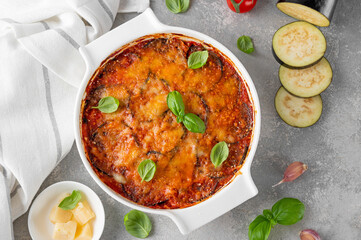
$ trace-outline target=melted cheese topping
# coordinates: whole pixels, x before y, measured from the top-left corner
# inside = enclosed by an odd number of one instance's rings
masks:
[[[141,205],[156,208],[181,208],[193,205],[207,198],[229,183],[241,167],[247,154],[251,139],[253,126],[253,108],[248,94],[247,87],[230,62],[221,56],[216,49],[208,46],[209,56],[206,66],[195,70],[187,68],[187,58],[192,52],[205,49],[205,45],[180,39],[175,35],[167,35],[159,35],[150,40],[143,40],[134,45],[113,54],[100,66],[88,84],[82,107],[82,136],[87,158],[102,181],[124,197]],[[189,132],[182,124],[177,123],[175,115],[169,110],[166,102],[167,94],[175,90],[179,91],[182,95],[186,110],[198,115],[206,124],[206,132],[202,134]],[[230,151],[229,157],[219,168],[215,168],[209,157],[212,146],[221,141],[227,141]],[[156,163],[157,169],[153,179],[149,182],[142,182],[137,170],[138,165],[145,159],[151,159]],[[99,100],[106,96],[116,97],[120,102],[118,110],[107,115],[92,107],[97,105]]]

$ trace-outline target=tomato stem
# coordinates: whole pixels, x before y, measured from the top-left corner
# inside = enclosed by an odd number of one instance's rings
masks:
[[[242,4],[244,0],[241,0],[238,4],[235,0],[231,0],[231,2],[233,6],[234,7],[236,12],[239,13],[240,13],[240,8],[239,8],[241,4]]]

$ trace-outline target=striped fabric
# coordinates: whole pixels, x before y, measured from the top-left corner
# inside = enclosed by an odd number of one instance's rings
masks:
[[[0,217],[0,240],[13,239],[12,222],[26,211],[43,181],[57,164],[64,158],[71,148],[73,141],[73,111],[76,92],[85,70],[85,64],[78,51],[79,47],[84,45],[110,30],[118,10],[122,12],[142,12],[149,6],[149,0],[71,0],[67,1],[51,0],[3,0],[0,4]]]

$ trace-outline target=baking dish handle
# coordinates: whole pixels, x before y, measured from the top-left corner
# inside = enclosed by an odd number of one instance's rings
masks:
[[[179,229],[182,234],[187,234],[196,229],[204,225],[229,211],[251,198],[257,195],[258,191],[249,173],[248,176],[242,175],[237,176],[230,184],[230,185],[225,188],[217,193],[213,196],[205,201],[191,207],[183,209],[169,210],[166,215],[172,219],[175,223]]]
[[[157,33],[161,32],[165,29],[165,25],[160,22],[150,8],[147,8],[143,13],[136,17],[126,22],[107,33],[90,43],[80,48],[79,50],[86,63],[88,69],[94,70],[100,65],[102,61],[117,49],[126,44],[136,39],[145,35]]]

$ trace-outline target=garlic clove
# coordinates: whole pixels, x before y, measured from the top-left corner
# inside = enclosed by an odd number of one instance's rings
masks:
[[[286,182],[290,182],[295,180],[296,179],[305,172],[308,168],[309,167],[305,164],[301,162],[296,162],[298,161],[291,163],[287,168],[284,174],[284,176],[282,180],[278,183],[272,186],[274,187],[282,183]]]
[[[318,233],[315,231],[311,229],[304,229],[306,230],[302,230],[299,235],[301,240],[321,240],[321,239]]]

